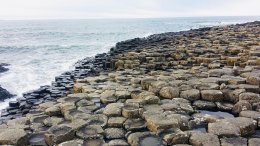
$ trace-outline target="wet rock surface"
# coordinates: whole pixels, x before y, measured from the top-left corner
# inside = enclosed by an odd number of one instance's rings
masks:
[[[260,22],[199,29],[175,33],[169,33],[153,35],[143,39],[139,38],[117,43],[108,53],[101,54],[78,62],[74,71],[67,72],[56,78],[52,86],[43,86],[38,90],[23,94],[24,97],[10,103],[10,107],[2,112],[0,131],[0,144],[13,145],[61,145],[118,146],[166,146],[170,145],[183,146],[204,146],[259,145],[260,99],[259,77],[260,73],[259,54],[260,49],[259,42]],[[12,131],[18,131],[11,136]]]
[[[1,73],[5,72],[9,70],[6,66],[9,66],[9,64],[4,63],[0,63],[0,73]]]
[[[12,97],[15,95],[13,95],[5,89],[0,86],[0,101],[4,101],[2,100],[7,99]],[[13,105],[11,102],[10,107],[14,106],[18,106],[17,105]]]
[[[5,89],[1,87],[1,84],[0,87],[0,102],[6,99],[13,97],[15,95],[13,95]],[[4,63],[0,63],[0,74],[9,70],[9,69],[4,66],[9,66],[9,64]],[[13,106],[11,105],[10,105],[11,107]]]

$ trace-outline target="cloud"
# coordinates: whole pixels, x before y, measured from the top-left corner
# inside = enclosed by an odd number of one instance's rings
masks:
[[[74,19],[78,18],[82,19],[89,18],[131,18],[154,17],[171,17],[194,16],[232,16],[237,15],[241,16],[250,15],[260,15],[260,9],[258,8],[260,4],[260,0],[0,0],[0,19]]]

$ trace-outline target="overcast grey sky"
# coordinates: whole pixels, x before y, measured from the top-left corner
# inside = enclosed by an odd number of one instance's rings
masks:
[[[97,18],[140,18],[163,17],[171,17],[204,16],[249,16],[253,15],[260,16],[260,0],[0,0],[0,19],[74,19]]]

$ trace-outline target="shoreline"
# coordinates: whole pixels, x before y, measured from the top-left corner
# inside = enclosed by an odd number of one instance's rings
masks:
[[[41,86],[37,89],[29,91],[23,93],[23,97],[18,97],[15,101],[11,101],[8,103],[9,105],[7,108],[0,110],[0,123],[17,117],[21,117],[22,115],[27,114],[32,107],[36,105],[36,106],[45,102],[38,100],[43,98],[47,101],[57,100],[55,99],[60,96],[64,96],[72,91],[73,82],[83,77],[88,76],[92,76],[96,74],[100,71],[108,70],[110,67],[108,63],[107,65],[105,60],[109,61],[109,58],[114,56],[120,53],[126,53],[123,51],[131,51],[131,49],[140,49],[140,47],[144,47],[146,45],[150,45],[168,37],[175,37],[187,33],[191,31],[205,31],[211,27],[204,27],[202,28],[194,29],[175,32],[168,32],[157,34],[152,34],[147,37],[137,38],[130,39],[119,42],[107,52],[105,53],[97,54],[92,57],[87,57],[83,59],[77,61],[74,66],[74,70],[66,71],[60,75],[55,77],[55,80],[49,85],[45,85]],[[51,95],[46,97],[45,93]],[[3,64],[4,66],[8,66],[8,64]],[[43,95],[36,95],[38,94],[45,94]],[[239,23],[235,25],[240,25]],[[10,99],[9,97],[5,99]],[[64,82],[61,81],[64,79]],[[30,100],[33,99],[33,101]]]
[[[260,48],[259,44],[260,22],[256,21],[242,24],[208,27],[185,31],[155,34],[145,38],[137,38],[119,42],[106,53],[98,54],[94,57],[89,57],[77,62],[74,70],[57,76],[51,86],[43,86],[38,89],[23,95],[24,97],[10,102],[8,108],[2,112],[0,128],[6,133],[5,138],[0,131],[0,144],[26,145],[31,144],[50,145],[62,143],[70,145],[74,144],[97,145],[107,144],[112,145],[134,146],[143,144],[160,145],[186,144],[199,145],[199,143],[217,145],[236,142],[240,144],[253,144],[260,141],[260,105]],[[13,129],[17,131],[12,140]],[[93,133],[87,133],[88,129]]]
[[[1,86],[0,84],[0,102],[4,102],[4,100],[9,99],[13,97],[15,96],[13,95],[8,91],[2,87]],[[5,63],[0,63],[0,74],[8,71],[9,69],[5,67],[8,66],[10,65]],[[1,117],[1,113],[0,114]],[[1,109],[0,111],[1,112]]]

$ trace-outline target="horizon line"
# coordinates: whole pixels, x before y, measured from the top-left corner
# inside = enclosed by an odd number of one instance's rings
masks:
[[[0,21],[16,21],[29,20],[27,21],[34,20],[102,20],[106,19],[111,20],[116,19],[114,20],[123,19],[160,19],[177,18],[201,18],[218,17],[260,17],[260,15],[229,15],[221,15],[217,16],[211,15],[213,16],[170,16],[154,17],[127,17],[129,18],[121,17],[97,17],[81,18],[32,18],[12,19],[4,19],[0,18]]]

